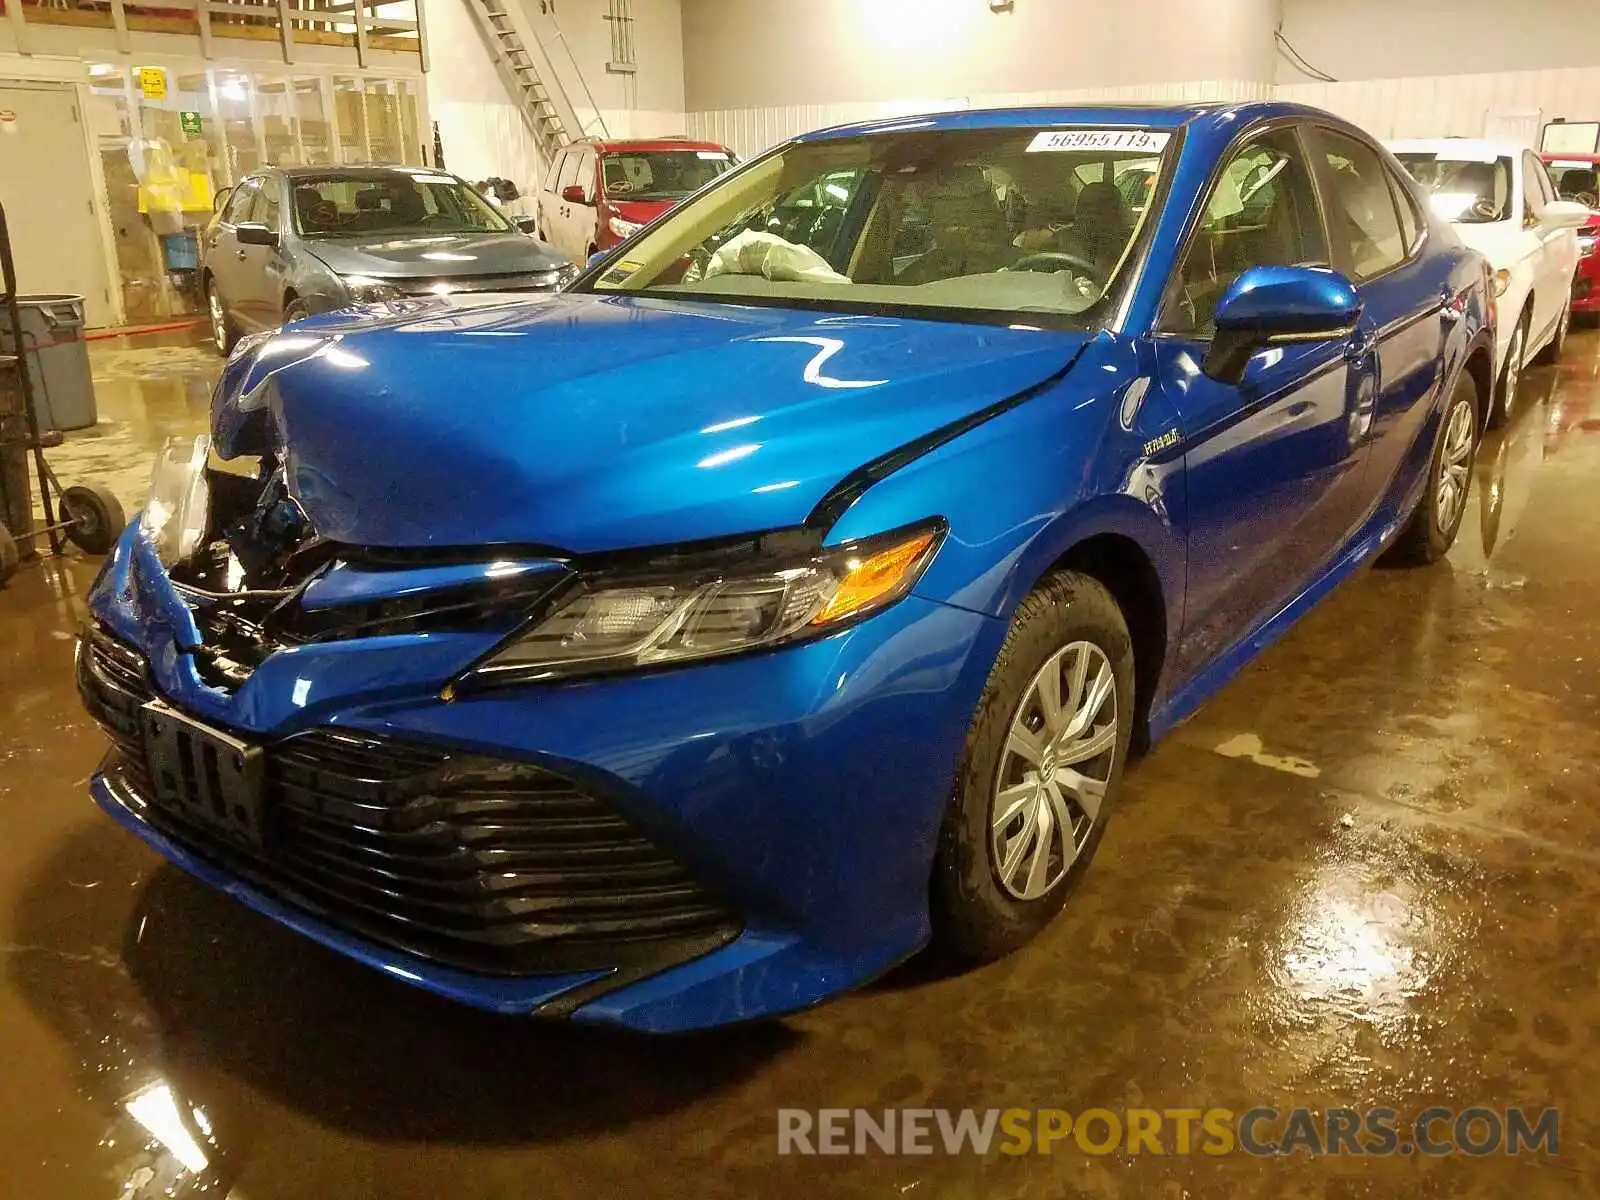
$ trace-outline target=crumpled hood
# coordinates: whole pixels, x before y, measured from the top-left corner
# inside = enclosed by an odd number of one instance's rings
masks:
[[[375,236],[367,240],[345,238],[308,240],[305,247],[337,274],[392,279],[550,271],[570,263],[568,258],[547,244],[521,233],[403,236]]]
[[[436,307],[401,304],[315,318],[232,361],[218,385],[212,418],[217,449],[224,457],[282,451],[290,488],[318,534],[338,541],[386,548],[510,544],[582,552],[667,544],[801,525],[830,488],[872,460],[1021,393],[1064,370],[1089,337],[1085,334],[731,305],[565,294],[544,303],[443,313]]]

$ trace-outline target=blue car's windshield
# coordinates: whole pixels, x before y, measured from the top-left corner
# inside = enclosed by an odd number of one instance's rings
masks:
[[[331,172],[325,176],[296,176],[291,180],[296,231],[307,238],[324,237],[419,234],[451,234],[505,232],[511,227],[476,191],[454,176],[420,169],[380,173],[342,174]]]
[[[594,290],[758,303],[795,303],[852,310],[925,310],[927,316],[1049,315],[1052,324],[1087,325],[1129,256],[1144,222],[1155,218],[1149,203],[1170,156],[1168,131],[1057,127],[883,133],[791,145],[750,165],[659,222],[587,286]]]

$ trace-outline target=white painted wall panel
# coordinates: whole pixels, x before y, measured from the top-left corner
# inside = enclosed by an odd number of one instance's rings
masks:
[[[760,107],[688,112],[686,119],[689,134],[728,145],[745,158],[799,133],[845,123],[888,118],[915,113],[991,107],[1096,103],[1187,103],[1215,100],[1234,102],[1269,98],[1273,90],[1270,84],[1243,80],[1214,80],[1159,84],[1141,84],[1019,93],[993,93],[964,97],[917,100],[910,99]]]
[[[1540,110],[1545,121],[1564,116],[1573,119],[1600,119],[1600,66],[1581,68],[1428,76],[1321,83],[1279,84],[1279,97],[1329,109],[1381,137],[1484,136],[1486,115],[1493,110]]]

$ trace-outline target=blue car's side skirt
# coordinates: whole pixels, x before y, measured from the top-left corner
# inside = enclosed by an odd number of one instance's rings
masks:
[[[1149,724],[1151,742],[1157,741],[1193,714],[1241,670],[1286,633],[1307,612],[1365,564],[1376,558],[1404,527],[1421,498],[1420,486],[1409,487],[1399,507],[1383,506],[1305,590],[1255,626],[1179,689],[1173,692],[1150,713]]]

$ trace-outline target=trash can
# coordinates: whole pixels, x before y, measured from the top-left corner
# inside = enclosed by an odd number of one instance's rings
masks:
[[[85,313],[83,296],[63,295],[18,295],[17,302],[21,322],[20,351],[26,358],[34,395],[35,417],[41,433],[53,430],[72,430],[90,427],[97,423],[97,411],[87,345],[84,339]],[[0,355],[18,353],[19,331],[11,329],[8,312],[0,306]]]

